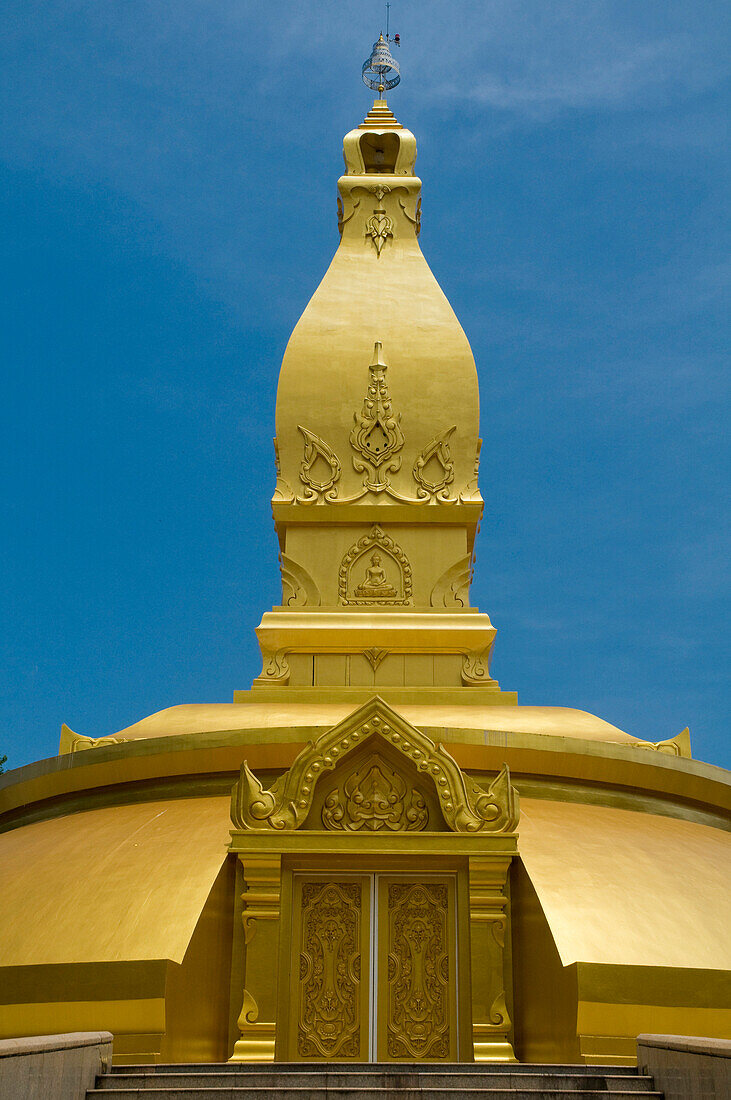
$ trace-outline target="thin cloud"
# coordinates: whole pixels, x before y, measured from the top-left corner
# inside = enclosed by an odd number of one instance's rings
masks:
[[[532,115],[550,113],[563,109],[591,109],[601,106],[618,106],[636,102],[641,92],[654,86],[668,84],[683,54],[677,43],[662,41],[631,48],[616,56],[594,56],[587,65],[584,56],[572,71],[563,65],[538,71],[526,71],[509,76],[489,75],[466,89],[454,85],[450,92],[481,104],[504,110],[521,111]],[[441,88],[442,94],[449,94],[446,88]]]

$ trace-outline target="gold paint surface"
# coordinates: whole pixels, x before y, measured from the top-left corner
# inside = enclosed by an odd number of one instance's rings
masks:
[[[366,189],[388,179],[384,176],[341,178],[340,188],[346,204],[361,200],[329,268],[291,335],[282,364],[277,395],[276,422],[283,480],[294,488],[299,487],[302,445],[299,423],[321,436],[343,460],[342,495],[359,490],[361,481],[352,467],[350,439],[354,414],[362,405],[374,340],[380,340],[389,368],[387,378],[394,410],[401,413],[401,430],[414,453],[451,425],[458,425],[451,444],[455,467],[455,483],[460,490],[472,477],[477,446],[479,405],[477,374],[469,343],[452,309],[424,259],[414,233],[398,204],[399,191],[385,197],[396,230],[379,255],[365,232],[365,215],[374,204]],[[410,461],[396,480],[400,489],[415,495]],[[327,334],[327,353],[323,355],[323,334]],[[421,182],[412,176],[417,192]]]
[[[514,860],[510,870],[511,926],[513,945],[514,1009],[514,1031],[515,1053],[520,1062],[540,1062],[569,1063],[581,1061],[576,1028],[577,1016],[577,991],[576,966],[563,966],[536,892],[521,860]]]
[[[0,1034],[3,1038],[10,1037],[99,1030],[101,1020],[104,1030],[110,1030],[114,1033],[121,1032],[138,1032],[145,1029],[152,1033],[162,1033],[165,1023],[165,1000],[161,998],[106,1000],[101,998],[93,1001],[39,1002],[24,1004],[8,1004],[0,1007]]]
[[[0,880],[3,884],[3,902],[0,908],[0,966],[165,958],[181,963],[207,897],[226,856],[230,804],[226,797],[185,799],[108,807],[32,824],[0,835]]]
[[[165,1062],[223,1062],[229,1056],[229,1004],[226,994],[230,988],[234,910],[234,894],[236,862],[232,857],[223,865],[206,901],[181,964],[167,963],[165,1034],[162,1045],[162,1057]]]
[[[608,1004],[579,1001],[577,1023],[580,1033],[592,1035],[623,1035],[633,1037],[645,1032],[649,1024],[655,1034],[671,1034],[698,1035],[715,1038],[727,1038],[731,1031],[731,1010],[718,1007],[708,1008],[692,1007],[682,1004],[675,1006],[660,1006],[653,1004]]]
[[[289,701],[219,704],[181,704],[153,714],[114,735],[131,740],[215,731],[277,728],[292,725],[330,728],[353,711],[357,703],[346,697],[339,702]],[[537,734],[630,744],[638,739],[590,713],[565,707],[494,705],[456,701],[447,705],[434,703],[398,704],[398,711],[413,725],[499,730],[509,732]]]
[[[564,966],[576,961],[630,965],[731,969],[731,924],[729,920],[728,887],[731,864],[731,834],[693,822],[601,806],[524,799],[519,830],[519,851],[548,922]]]
[[[323,727],[291,725],[284,728],[233,729],[138,739],[39,761],[0,776],[0,832],[43,816],[55,816],[118,801],[183,797],[196,793],[215,795],[229,790],[227,775],[236,776],[245,758],[256,772],[288,769],[305,743],[315,738]],[[615,786],[628,808],[708,820],[710,814],[731,812],[731,784],[728,772],[713,765],[621,744],[575,738],[441,726],[421,726],[428,737],[446,743],[462,769],[474,772],[495,773],[506,761],[522,789],[528,777],[537,777],[541,798],[594,801]],[[524,792],[529,796],[538,790],[531,778]],[[352,699],[349,714],[362,700]],[[601,784],[592,795],[589,784]],[[397,703],[396,708],[402,714],[407,707]],[[132,786],[144,782],[144,789]]]

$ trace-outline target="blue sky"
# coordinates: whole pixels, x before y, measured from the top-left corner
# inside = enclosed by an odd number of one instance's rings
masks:
[[[2,304],[5,341],[0,747],[13,767],[56,752],[61,722],[89,736],[111,733],[152,712],[178,702],[227,701],[260,671],[253,628],[280,596],[270,507],[275,385],[285,342],[336,248],[335,182],[341,170],[341,136],[361,120],[371,101],[358,73],[381,26],[383,5],[348,0],[261,5],[245,0],[5,1],[5,29],[0,43]],[[525,703],[583,707],[643,739],[663,739],[690,725],[696,757],[731,764],[727,730],[728,386],[728,8],[721,0],[393,2],[392,29],[400,31],[403,81],[389,99],[399,119],[416,132],[424,190],[422,248],[470,338],[481,380],[483,520],[472,599],[498,626],[493,673]]]

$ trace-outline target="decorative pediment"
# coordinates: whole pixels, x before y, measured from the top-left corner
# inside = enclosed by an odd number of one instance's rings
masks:
[[[258,831],[293,830],[302,826],[310,813],[317,784],[324,774],[332,772],[348,757],[366,747],[370,751],[361,767],[373,807],[365,816],[388,815],[387,805],[402,804],[390,816],[391,823],[404,829],[421,818],[418,788],[409,788],[389,762],[401,759],[433,786],[434,796],[448,828],[456,832],[510,833],[516,828],[519,815],[518,795],[511,784],[507,764],[486,790],[465,774],[443,745],[437,744],[407,721],[377,696],[304,748],[289,769],[267,791],[245,762],[232,792],[231,817],[236,829]],[[325,828],[336,828],[363,803],[363,790],[355,797],[355,784],[345,781],[331,801],[322,808]],[[361,827],[366,827],[365,818],[361,818]]]

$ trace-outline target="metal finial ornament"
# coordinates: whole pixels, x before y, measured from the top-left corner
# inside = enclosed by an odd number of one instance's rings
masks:
[[[372,52],[369,58],[364,61],[362,68],[362,78],[366,86],[382,94],[385,90],[390,90],[400,83],[399,66],[390,53],[388,43],[381,34],[378,41],[374,43]]]

